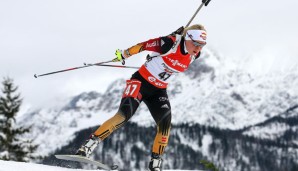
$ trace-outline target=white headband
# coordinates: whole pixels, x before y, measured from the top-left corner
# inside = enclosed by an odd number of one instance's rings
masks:
[[[206,31],[202,30],[188,30],[185,36],[185,40],[190,40],[192,39],[198,41],[206,42],[207,35]]]

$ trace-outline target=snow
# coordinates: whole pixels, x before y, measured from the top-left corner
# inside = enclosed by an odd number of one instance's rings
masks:
[[[40,164],[26,163],[20,162],[8,161],[4,161],[0,160],[0,171],[18,171],[16,170],[25,171],[87,171],[85,170],[79,169],[61,168],[63,167],[49,166]],[[93,170],[94,171],[100,171],[98,170]],[[178,171],[183,171],[181,170],[175,170]],[[93,171],[91,170],[89,170],[89,171]],[[169,169],[168,171],[170,171]]]
[[[71,169],[58,167],[52,166],[48,166],[39,164],[27,163],[20,162],[6,161],[1,161],[0,159],[0,166],[1,164],[0,171],[15,171],[19,170],[24,171],[83,171],[80,169]]]
[[[279,138],[282,134],[283,136],[285,132],[290,129],[290,126],[286,124],[272,123],[270,124],[269,124],[265,127],[254,127],[249,130],[250,131],[244,132],[244,135],[247,135],[257,137],[261,137],[267,139],[271,139],[273,140]],[[292,129],[294,129],[293,127]]]
[[[212,136],[208,134],[206,135],[204,135],[202,141],[202,154],[205,156],[209,156],[209,147],[212,142]]]

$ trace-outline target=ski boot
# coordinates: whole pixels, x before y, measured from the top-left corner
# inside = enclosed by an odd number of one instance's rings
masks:
[[[161,157],[159,156],[161,155],[155,154],[153,153],[151,157],[151,162],[150,160],[148,171],[162,171],[162,161],[163,161]]]
[[[100,142],[100,139],[96,136],[92,134],[89,139],[87,139],[85,143],[78,149],[75,155],[80,155],[86,157],[90,158],[89,157],[96,147]]]

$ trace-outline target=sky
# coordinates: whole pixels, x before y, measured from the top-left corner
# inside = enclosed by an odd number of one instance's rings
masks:
[[[137,0],[115,1],[85,0],[0,0],[0,78],[8,76],[13,78],[24,100],[24,106],[35,108],[55,106],[70,97],[85,91],[93,91],[104,92],[112,81],[119,78],[128,79],[135,70],[103,67],[92,67],[38,78],[34,78],[33,74],[40,74],[80,66],[84,63],[95,63],[113,59],[116,48],[125,49],[135,44],[151,38],[167,35],[181,26],[185,26],[202,1],[188,0],[159,0],[143,1]],[[298,0],[289,0],[281,2],[276,0],[212,0],[207,7],[203,7],[192,23],[200,23],[206,27],[208,34],[208,45],[205,47],[214,49],[228,60],[239,62],[239,67],[243,67],[252,72],[259,73],[284,70],[293,67],[298,61],[298,50],[296,40],[298,36],[298,14],[297,10]],[[130,58],[126,63],[131,66],[140,66],[145,60],[143,53]]]

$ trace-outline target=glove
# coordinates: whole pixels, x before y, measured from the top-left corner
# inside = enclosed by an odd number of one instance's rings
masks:
[[[123,66],[125,63],[125,59],[122,54],[122,50],[118,49],[117,49],[115,53],[116,56],[117,57],[112,60],[114,62],[122,62]]]
[[[175,31],[170,34],[171,36],[175,36],[177,34],[182,35],[184,30],[184,27],[182,26]]]

